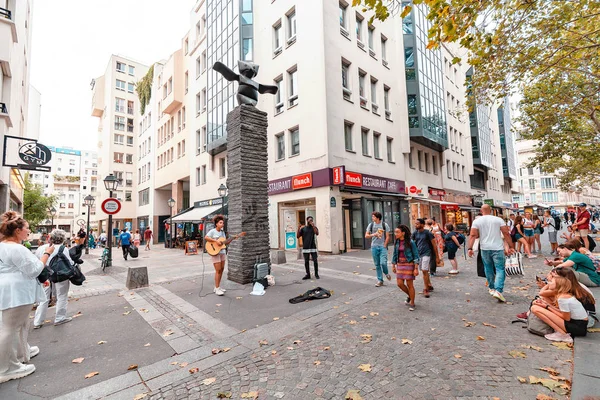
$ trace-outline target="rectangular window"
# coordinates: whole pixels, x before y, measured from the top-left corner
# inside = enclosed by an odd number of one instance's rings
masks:
[[[432,170],[434,175],[438,175],[438,172],[437,159],[436,155],[432,155]]]
[[[200,55],[196,60],[196,78],[197,78],[201,75],[202,71],[202,66],[201,59]]]
[[[275,55],[279,54],[282,50],[282,40],[281,36],[282,28],[280,20],[276,25],[273,26],[273,51]]]
[[[200,115],[200,114],[202,110],[202,100],[201,93],[197,93],[196,98],[196,110],[197,116]]]
[[[281,160],[285,158],[285,138],[284,133],[279,133],[281,134],[276,135],[276,159],[277,161]]]
[[[133,133],[134,129],[134,120],[132,118],[128,118],[127,121],[127,131],[131,133]]]
[[[387,39],[386,37],[382,35],[381,38],[381,55],[383,62],[384,60],[384,65],[387,65]]]
[[[362,154],[365,156],[369,156],[369,145],[368,147],[369,141],[369,130],[364,128],[362,128],[361,132],[362,150]]]
[[[115,163],[123,163],[124,155],[125,154],[121,153],[115,152],[114,155],[114,159],[113,159]]]
[[[149,203],[149,189],[145,189],[141,191],[140,191],[138,195],[139,195],[139,205],[141,206],[148,205]]]
[[[206,165],[203,165],[201,168],[201,185],[207,184],[206,183]]]
[[[339,19],[340,27],[345,29],[346,31],[347,29],[347,21],[346,19],[347,5],[340,3],[339,6]]]
[[[278,77],[274,82],[278,89],[278,90],[275,96],[275,114],[278,114],[282,112],[284,108],[284,103],[282,100],[283,96],[282,95],[282,82],[283,78],[282,77]]]
[[[126,164],[133,164],[133,154],[126,154]]]
[[[226,176],[226,158],[220,158],[219,161],[219,177],[221,178],[225,178]]]
[[[129,75],[133,76],[135,72],[135,67],[130,65],[128,67],[129,71]]]
[[[126,187],[131,187],[133,183],[133,173],[129,172],[126,172]]]
[[[372,26],[368,26],[368,42],[369,48],[373,53],[375,49],[374,46],[374,29],[376,29]]]
[[[351,100],[351,95],[352,95],[350,83],[350,63],[344,60],[342,60],[342,77],[343,95],[344,99],[349,100]]]
[[[414,163],[413,159],[414,147],[410,147],[410,152],[408,156],[409,163],[409,167],[413,169],[414,169]]]
[[[127,113],[131,115],[135,114],[134,113],[134,102],[132,101],[128,101],[127,104]]]
[[[202,185],[201,184],[201,169],[202,168],[198,167],[196,169],[196,186]]]
[[[349,123],[350,122],[345,122],[344,125],[344,132],[345,150],[349,151],[353,151],[353,141],[352,132],[353,124]]]
[[[116,64],[116,69],[118,72],[122,72],[124,73],[126,69],[126,64],[122,63],[117,61]]]
[[[249,61],[253,60],[253,39],[251,38],[244,38],[242,41],[242,57],[244,61]]]
[[[189,41],[187,37],[184,42],[184,51],[185,55],[187,55],[189,51]]]
[[[558,192],[543,192],[542,195],[542,200],[544,203],[549,202],[554,202],[554,203],[558,202]]]
[[[128,90],[127,88],[128,93],[134,93],[134,83],[128,82],[127,87],[128,85]]]
[[[127,202],[131,202],[132,200],[132,191],[125,191],[125,201]]]
[[[556,188],[556,183],[555,178],[541,178],[541,188],[544,189],[552,189]]]
[[[387,156],[388,162],[394,162],[393,155],[393,138],[387,137],[386,143],[387,147]]]
[[[116,112],[125,113],[125,99],[117,98],[116,99],[115,106],[115,110]]]
[[[425,160],[425,171],[428,173],[430,173],[430,164],[429,160],[430,156],[429,153],[425,153],[424,162]]]
[[[202,112],[204,112],[206,111],[207,103],[207,93],[206,89],[203,89],[202,92]]]
[[[366,73],[363,73],[365,72],[359,70],[359,86],[360,106],[363,107],[367,107],[368,102],[366,98],[366,86],[365,88],[366,82]]]
[[[289,131],[290,133],[290,155],[293,156],[297,155],[300,153],[299,132],[299,128],[294,128]]]
[[[374,158],[379,159],[381,159],[380,150],[380,137],[381,135],[377,133],[374,133],[373,136],[373,142]]]
[[[533,203],[537,203],[537,194],[535,193],[531,193],[530,196],[530,202]]]
[[[386,86],[384,86],[384,106],[386,113],[386,117],[388,117],[388,119],[391,115],[390,107],[390,103],[389,98],[390,88]]]
[[[125,90],[125,86],[126,82],[121,80],[116,79],[116,89],[124,91]]]
[[[418,167],[420,171],[423,171],[423,153],[421,150],[417,150],[417,159]]]
[[[358,14],[356,16],[356,37],[359,42],[362,42],[363,38],[362,32],[363,28],[362,27],[363,21],[363,17]]]
[[[134,141],[134,140],[133,136],[127,136],[127,146],[132,147],[133,147]]]
[[[296,34],[296,14],[294,9],[290,14],[287,15],[288,31],[288,43],[293,41],[294,38],[295,40]]]
[[[123,145],[124,143],[124,135],[118,134],[114,134],[114,144],[119,145]]]
[[[529,182],[529,189],[531,190],[535,190],[536,186],[536,180],[534,179],[530,179],[528,180]]]
[[[298,92],[297,94],[298,88],[297,76],[298,74],[295,66],[292,70],[288,71],[288,84],[289,92],[288,107],[295,106],[298,102]]]
[[[531,167],[529,167],[528,170],[528,175],[533,175],[534,173],[534,169]]]
[[[370,85],[371,93],[371,98],[372,108],[373,112],[377,112],[378,108],[377,101],[377,81],[375,78],[371,77]]]
[[[189,93],[188,92],[189,84],[189,75],[188,71],[186,71],[184,77],[184,82],[185,94]]]
[[[123,131],[125,130],[125,117],[115,116],[114,130]]]
[[[452,174],[450,162],[448,159],[446,162],[447,173],[447,177],[450,179],[452,179]]]
[[[417,115],[418,113],[417,96],[415,95],[408,95],[407,98],[408,110],[408,114],[411,115]]]

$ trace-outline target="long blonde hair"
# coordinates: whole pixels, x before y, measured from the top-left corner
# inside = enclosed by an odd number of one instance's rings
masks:
[[[563,294],[567,294],[575,297],[575,292],[573,286],[573,285],[570,280],[564,277],[560,276],[556,276],[553,280],[554,283],[557,296]]]

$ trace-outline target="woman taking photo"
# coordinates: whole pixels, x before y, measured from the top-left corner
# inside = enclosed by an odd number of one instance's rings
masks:
[[[531,310],[535,315],[555,330],[554,333],[545,335],[545,338],[552,341],[573,342],[572,336],[585,336],[587,332],[588,316],[587,312],[581,303],[576,299],[573,285],[569,280],[561,276],[556,276],[553,280],[555,284],[556,290],[557,305],[547,303],[541,299],[534,300]]]
[[[532,219],[533,223],[534,235],[533,243],[534,243],[532,252],[535,252],[535,245],[537,242],[537,246],[538,252],[541,252],[541,241],[540,237],[542,228],[542,224],[540,219],[538,215],[534,214]]]
[[[411,233],[409,228],[405,225],[400,225],[394,231],[395,240],[392,261],[392,272],[396,275],[398,287],[408,296],[404,304],[409,306],[409,311],[414,311],[415,307],[415,294],[414,281],[419,272],[419,254],[415,242],[411,240]]]
[[[4,239],[0,243],[0,309],[2,313],[2,324],[0,328],[0,383],[24,377],[35,371],[35,366],[31,364],[24,364],[18,361],[21,357],[27,363],[32,356],[39,354],[39,349],[34,347],[30,349],[27,343],[28,325],[28,316],[34,303],[44,301],[44,292],[41,285],[37,279],[54,250],[54,246],[50,246],[40,260],[21,244],[29,235],[29,224],[14,212],[10,211],[3,214],[0,218],[0,233]]]
[[[523,246],[525,252],[528,258],[534,258],[530,251],[529,243],[525,236],[524,231],[525,230],[524,225],[523,217],[518,215],[515,219],[514,226],[515,233],[514,238],[516,241],[516,248],[517,252],[521,252],[521,246]]]

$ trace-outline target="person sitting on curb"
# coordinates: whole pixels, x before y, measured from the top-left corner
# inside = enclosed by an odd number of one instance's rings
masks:
[[[563,244],[559,245],[557,250],[560,256],[564,260],[552,260],[546,259],[545,264],[550,266],[563,267],[569,267],[573,269],[578,281],[589,287],[596,287],[600,286],[600,277],[591,259],[585,255],[578,252],[577,250],[580,246],[580,242],[576,239]]]
[[[573,336],[586,336],[587,332],[588,318],[588,314],[580,301],[575,298],[575,288],[569,279],[557,275],[553,280],[555,284],[556,295],[558,305],[546,303],[542,298],[534,300],[531,310],[535,315],[555,330],[555,333],[544,335],[547,340],[573,343]]]

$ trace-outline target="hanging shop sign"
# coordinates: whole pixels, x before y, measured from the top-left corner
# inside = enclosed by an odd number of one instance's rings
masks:
[[[345,181],[345,167],[343,166],[337,166],[339,167],[334,167],[332,170],[332,176],[333,174],[332,181],[333,185],[343,185]]]
[[[39,143],[34,139],[4,135],[4,141],[3,166],[17,168],[24,170],[28,170],[44,172],[50,172],[51,168],[49,164],[51,160],[52,154],[51,150],[43,144]]]
[[[494,205],[494,200],[492,199],[485,199],[484,198],[483,203],[493,207]]]
[[[348,171],[345,171],[345,186],[350,187],[355,187],[377,191],[393,193],[405,193],[405,182],[399,180],[375,176]]]
[[[458,211],[459,209],[459,208],[458,204],[442,204],[441,206],[442,210],[451,211]]]
[[[429,194],[433,196],[446,196],[446,194],[445,190],[432,188],[429,188]]]

